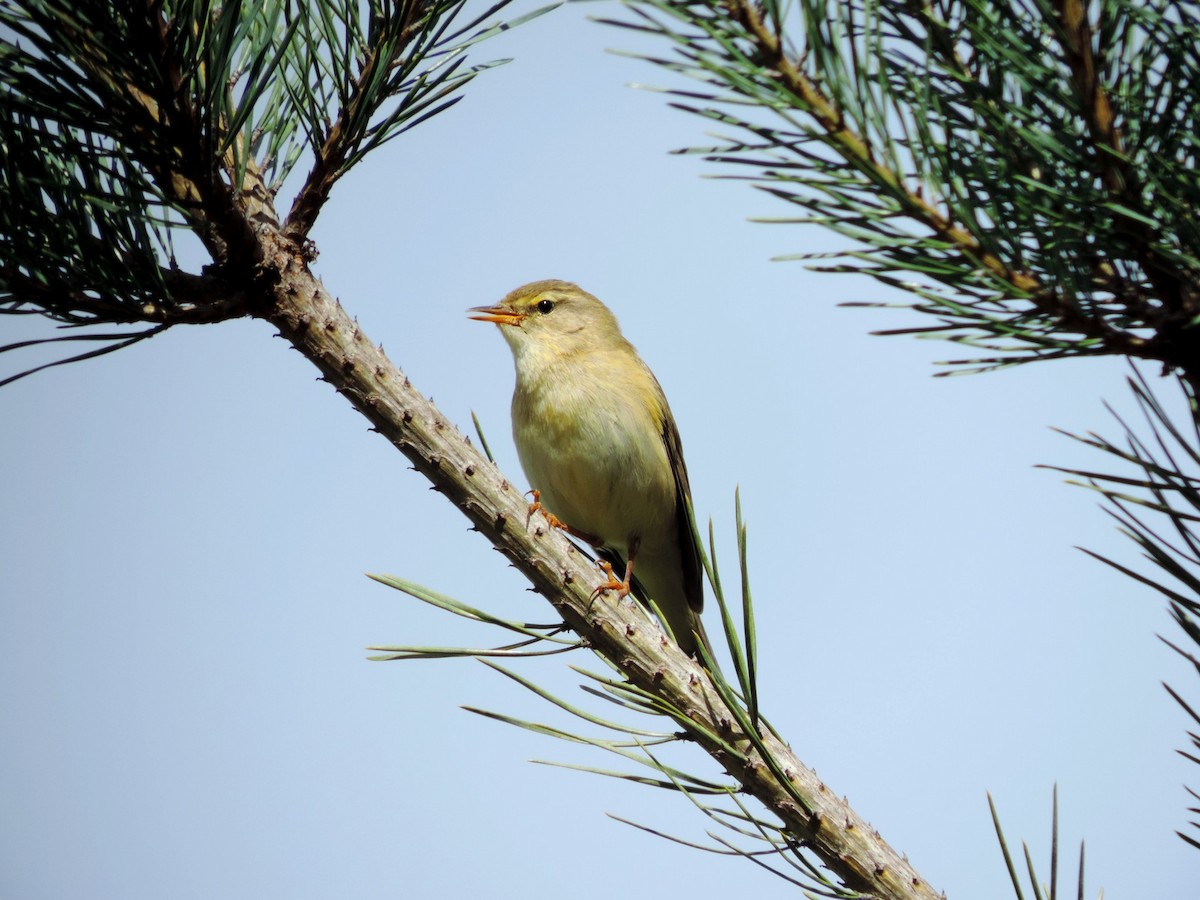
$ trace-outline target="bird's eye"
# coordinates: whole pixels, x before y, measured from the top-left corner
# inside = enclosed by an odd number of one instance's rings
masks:
[[[536,307],[540,313],[547,314],[551,312],[554,307],[554,302],[548,299],[542,299],[537,303]]]

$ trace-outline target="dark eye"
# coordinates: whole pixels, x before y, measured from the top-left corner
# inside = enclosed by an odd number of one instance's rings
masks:
[[[547,314],[551,312],[555,304],[550,299],[542,299],[537,303],[536,307],[540,313]]]

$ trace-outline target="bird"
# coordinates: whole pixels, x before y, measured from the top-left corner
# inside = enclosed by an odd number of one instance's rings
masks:
[[[659,382],[620,329],[616,316],[596,297],[569,281],[551,279],[531,282],[513,290],[497,304],[468,309],[470,319],[496,324],[512,351],[517,377],[511,407],[513,435],[520,463],[534,491],[530,514],[540,508],[551,523],[598,549],[609,579],[597,591],[652,598],[679,647],[691,656],[698,653],[697,635],[708,645],[699,617],[704,603],[701,554],[692,522],[690,485],[677,426]],[[625,567],[623,580],[614,576],[612,564]]]

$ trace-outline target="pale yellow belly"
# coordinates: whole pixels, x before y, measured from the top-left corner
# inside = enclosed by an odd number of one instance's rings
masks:
[[[522,467],[546,508],[574,528],[599,538],[603,544],[626,554],[630,543],[646,536],[651,540],[674,527],[676,492],[674,478],[657,425],[645,414],[621,409],[609,403],[587,405],[571,417],[549,402],[523,403],[515,397],[513,412],[514,437]]]

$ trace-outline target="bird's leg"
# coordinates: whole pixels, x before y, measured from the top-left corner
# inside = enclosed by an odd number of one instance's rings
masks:
[[[529,504],[527,513],[526,526],[527,528],[533,516],[536,512],[541,511],[551,528],[566,529],[565,524],[541,504],[540,499],[540,491],[536,489],[532,489],[525,494],[532,496],[533,502]]]
[[[633,561],[632,556],[627,563],[623,581],[616,578],[612,565],[606,560],[600,560],[598,564],[605,574],[607,580],[596,588],[592,593],[591,598],[593,600],[602,594],[612,591],[617,591],[617,600],[631,594],[631,580],[633,568]]]
[[[627,543],[627,561],[623,580],[619,580],[615,577],[612,565],[606,560],[600,560],[599,565],[607,577],[605,582],[600,585],[593,591],[591,598],[593,602],[599,596],[610,591],[616,591],[618,600],[627,596],[631,593],[631,582],[635,559],[640,543],[640,539],[634,538]]]
[[[564,531],[573,537],[583,541],[594,547],[600,547],[604,541],[589,533],[579,530],[562,521],[543,505],[540,501],[540,493],[536,488],[526,493],[533,495],[533,501],[528,507],[526,527],[528,527],[533,515],[540,511],[550,527]]]

